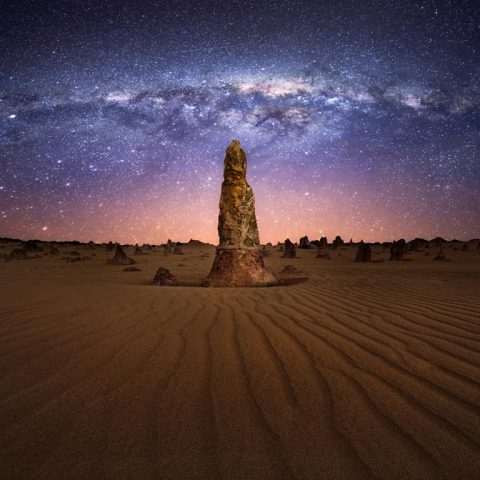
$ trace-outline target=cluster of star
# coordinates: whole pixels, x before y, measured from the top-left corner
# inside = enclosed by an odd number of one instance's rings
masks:
[[[330,2],[232,2],[229,9],[215,1],[187,7],[178,2],[115,2],[49,3],[45,10],[35,8],[32,2],[11,2],[1,22],[7,38],[0,47],[6,67],[0,76],[0,235],[17,237],[159,243],[171,238],[184,241],[194,237],[215,243],[218,203],[225,147],[237,137],[248,154],[248,177],[256,195],[261,241],[271,242],[308,234],[311,238],[340,234],[348,239],[381,240],[416,236],[475,237],[480,232],[480,141],[480,90],[474,76],[479,66],[474,38],[478,23],[466,5],[453,5],[439,9],[427,3],[408,2],[402,7],[373,2],[363,10]]]

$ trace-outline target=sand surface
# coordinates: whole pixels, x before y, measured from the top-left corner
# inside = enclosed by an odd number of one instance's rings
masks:
[[[158,266],[165,266],[183,283],[200,283],[212,264],[214,248],[206,246],[184,247],[185,255],[164,257],[161,252],[135,257],[141,272],[123,272],[123,266],[105,265],[108,255],[103,248],[61,247],[62,252],[76,250],[95,258],[77,263],[62,262],[58,256],[0,263],[0,479],[480,479],[480,251],[445,251],[451,262],[436,262],[422,253],[409,254],[410,262],[354,264],[355,248],[331,251],[332,261],[316,259],[316,249],[297,251],[301,258],[283,260],[277,250],[265,260],[276,274],[288,263],[297,266],[309,280],[289,286],[253,289],[211,289],[187,287],[158,287],[149,285]],[[13,244],[3,243],[0,253],[9,253]],[[377,253],[374,258],[387,258],[387,253]]]

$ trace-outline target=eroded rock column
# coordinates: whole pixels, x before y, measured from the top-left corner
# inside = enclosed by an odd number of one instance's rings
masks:
[[[255,201],[252,189],[248,183],[246,177],[247,162],[245,153],[242,148],[239,141],[233,140],[227,149],[224,164],[224,179],[222,184],[218,222],[219,243],[211,270],[203,286],[220,287],[242,287],[269,286],[274,285],[278,282],[274,276],[265,266],[260,249],[260,244],[255,211]]]

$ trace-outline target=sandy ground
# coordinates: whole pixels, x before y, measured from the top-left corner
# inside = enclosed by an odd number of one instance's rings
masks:
[[[298,251],[301,258],[286,260],[277,250],[265,260],[275,273],[293,263],[309,280],[289,286],[255,289],[211,289],[187,287],[158,287],[149,285],[159,265],[170,269],[182,283],[199,283],[208,272],[215,252],[211,246],[184,247],[186,255],[164,257],[161,252],[135,257],[142,272],[123,272],[123,267],[104,264],[111,254],[97,247],[95,259],[69,264],[54,256],[0,264],[0,473],[1,479],[471,479],[480,477],[480,251],[445,251],[451,262],[436,262],[422,253],[413,253],[402,263],[355,264],[353,248],[332,252],[332,261],[316,259],[316,249]],[[92,254],[86,247],[67,247],[61,251],[79,250],[83,256]],[[0,253],[9,253],[12,244],[1,244]],[[377,253],[374,258],[387,258],[387,253]]]

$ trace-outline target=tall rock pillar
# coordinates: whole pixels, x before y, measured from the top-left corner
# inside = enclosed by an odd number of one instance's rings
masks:
[[[224,180],[222,184],[218,222],[219,243],[211,270],[204,284],[205,286],[218,287],[244,287],[267,286],[275,285],[277,281],[273,274],[266,268],[260,250],[260,244],[255,212],[255,201],[252,189],[246,179],[246,171],[247,165],[245,153],[242,148],[239,141],[233,140],[227,149],[224,164]]]

